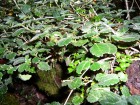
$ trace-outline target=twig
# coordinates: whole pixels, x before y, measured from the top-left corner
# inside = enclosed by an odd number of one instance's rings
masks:
[[[126,17],[129,21],[130,19],[130,12],[128,2],[128,0],[125,0],[125,3],[127,11],[127,17]]]
[[[137,58],[133,59],[130,60],[135,61],[140,60],[140,58]]]
[[[115,64],[116,58],[115,56],[113,60],[113,62],[112,60],[110,67],[111,65],[111,71],[113,74],[114,69],[113,68]]]
[[[103,62],[107,60],[112,60],[113,59],[114,61],[114,57],[109,57],[102,59],[97,62]]]
[[[132,4],[131,5],[130,10],[132,10],[134,3],[135,0],[133,0]]]
[[[70,6],[75,13],[79,16],[80,16],[79,12],[78,14],[71,3]]]
[[[92,8],[92,9],[95,15],[98,16],[97,12],[95,11],[92,5],[89,6]]]
[[[139,10],[140,10],[140,7],[137,1],[135,0],[135,2]]]
[[[88,50],[85,46],[81,46],[86,50],[84,51],[88,52]]]
[[[32,33],[36,33],[36,31],[34,31],[23,25],[21,25],[23,28],[31,32]]]
[[[18,9],[25,15],[26,14],[22,11],[21,10],[21,9],[17,3],[16,0],[13,0],[13,1]]]
[[[112,32],[114,35],[118,35],[117,32],[108,25],[102,22],[102,24],[112,31]]]
[[[132,47],[130,49],[138,53],[140,53],[140,51]]]
[[[41,21],[48,19],[55,19],[55,17],[46,17],[42,18],[38,18],[29,20],[18,24],[13,26],[12,28],[14,28],[22,25],[25,24],[32,22]],[[73,20],[75,18],[64,18],[64,20]]]
[[[17,3],[16,0],[13,0],[17,8],[20,10],[20,8]]]
[[[115,35],[118,35],[118,33],[108,25],[103,22],[101,23],[113,32],[112,33]],[[95,15],[98,16],[97,12],[95,10],[91,4],[90,6],[92,9]]]
[[[70,97],[74,90],[75,89],[72,89],[69,94],[64,104],[65,105],[66,105]],[[84,74],[88,71],[88,69],[86,70],[81,74],[80,78],[82,78]]]
[[[71,90],[64,104],[65,105],[66,105],[70,97],[74,90]]]
[[[49,56],[44,59],[47,60],[53,56],[51,55],[49,55]]]

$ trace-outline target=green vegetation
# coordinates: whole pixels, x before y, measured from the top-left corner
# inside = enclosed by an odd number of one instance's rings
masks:
[[[61,87],[61,80],[60,80],[62,76],[62,71],[59,65],[57,63],[55,66],[55,68],[54,68],[49,71],[44,71],[38,70],[37,73],[39,77],[39,79],[36,84],[37,84],[38,88],[43,91],[47,94],[53,96],[54,95],[58,95],[59,93],[59,91]]]
[[[19,102],[14,95],[8,93],[6,94],[1,96],[0,99],[0,104],[3,105],[19,105],[20,103]]]
[[[136,95],[130,95],[129,90],[125,85],[127,78],[126,70],[133,60],[138,60],[140,57],[140,15],[130,19],[124,19],[125,15],[130,13],[127,11],[116,7],[113,0],[79,0],[34,0],[4,0],[0,6],[0,46],[0,94],[3,95],[8,91],[8,85],[12,83],[12,80],[19,78],[24,81],[28,81],[35,75],[40,78],[36,83],[40,90],[42,90],[49,95],[56,95],[61,87],[61,85],[69,88],[70,92],[64,100],[64,102],[52,102],[50,105],[70,104],[79,105],[85,102],[94,103],[98,102],[102,105],[126,105],[130,104],[135,105],[140,105],[140,96]],[[58,61],[64,68],[57,67]],[[66,80],[61,80],[63,75],[65,75]],[[71,100],[72,93],[74,95]]]

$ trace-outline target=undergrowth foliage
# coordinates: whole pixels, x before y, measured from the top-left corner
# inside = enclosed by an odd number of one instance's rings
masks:
[[[140,30],[140,17],[138,16],[130,20],[126,20],[122,18],[126,11],[114,9],[115,5],[109,0],[100,0],[96,1],[92,0],[37,0],[30,0],[28,1],[24,0],[20,0],[12,2],[10,0],[6,2],[9,7],[0,6],[0,13],[1,17],[0,22],[0,57],[1,61],[5,59],[5,64],[0,64],[0,77],[1,81],[0,88],[0,95],[4,94],[8,91],[7,85],[12,83],[13,76],[16,72],[16,76],[22,80],[25,81],[29,80],[36,71],[37,67],[39,70],[48,71],[58,62],[65,62],[67,67],[68,67],[67,71],[70,75],[66,80],[62,80],[62,86],[67,86],[71,89],[70,93],[66,99],[65,103],[53,102],[49,105],[72,104],[77,105],[81,104],[85,101],[92,103],[98,102],[102,105],[127,105],[128,103],[134,105],[140,105],[140,96],[136,95],[130,96],[129,89],[124,85],[127,80],[127,75],[125,71],[134,59],[138,59],[140,56],[138,49],[139,48]],[[75,90],[79,90],[77,94]]]

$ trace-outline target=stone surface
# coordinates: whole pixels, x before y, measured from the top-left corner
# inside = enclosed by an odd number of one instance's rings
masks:
[[[126,86],[127,85],[129,89],[131,94],[134,95],[140,95],[140,60],[136,61],[135,61],[127,68],[126,72],[128,76],[128,81],[126,82]]]

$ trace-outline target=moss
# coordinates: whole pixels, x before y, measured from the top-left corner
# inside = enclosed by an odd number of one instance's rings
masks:
[[[62,70],[60,66],[61,65],[56,64],[54,68],[48,71],[44,71],[38,70],[37,73],[39,77],[39,79],[36,84],[37,84],[38,88],[43,91],[49,95],[57,95],[59,92],[59,90],[61,86],[61,80]]]
[[[0,105],[20,105],[20,103],[18,99],[13,95],[9,93],[6,94],[0,97]]]

